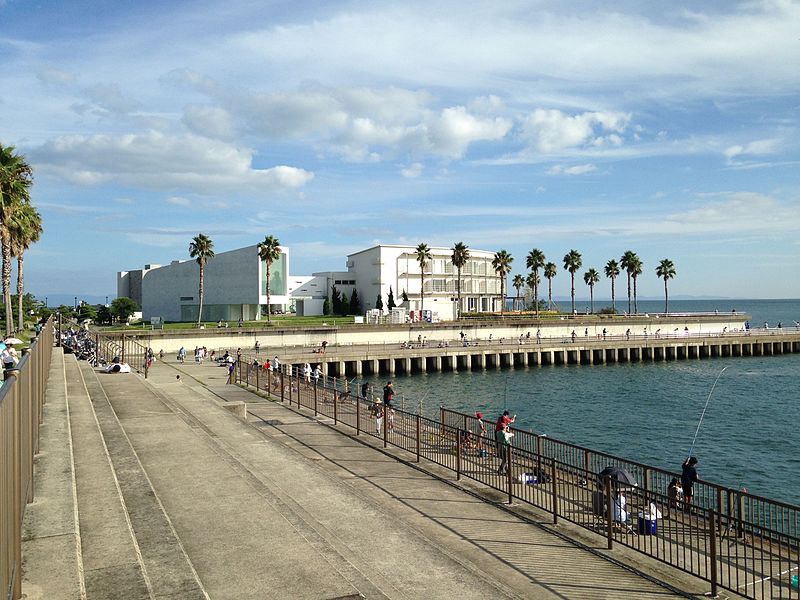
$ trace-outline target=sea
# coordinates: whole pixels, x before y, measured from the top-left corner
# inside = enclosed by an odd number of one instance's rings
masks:
[[[723,358],[628,364],[544,366],[495,370],[397,375],[393,379],[398,398],[408,411],[421,407],[426,415],[436,417],[440,405],[470,414],[481,410],[487,419],[494,420],[505,408],[517,415],[516,427],[679,473],[681,464],[690,451],[699,459],[698,472],[702,479],[800,506],[800,403],[797,398],[800,381],[800,353],[762,357]],[[800,300],[670,300],[670,312],[747,312],[754,327],[778,327],[793,329],[800,318]],[[638,301],[639,313],[664,311],[663,301]],[[368,379],[376,386],[385,384],[386,375]]]

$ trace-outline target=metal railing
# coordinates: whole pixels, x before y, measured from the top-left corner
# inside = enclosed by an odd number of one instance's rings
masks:
[[[23,350],[23,355],[17,367],[4,371],[4,380],[0,389],[0,589],[7,599],[15,600],[21,596],[22,534],[22,524],[27,504],[34,500],[34,456],[39,452],[39,428],[42,422],[46,388],[51,360],[54,336],[53,316],[46,323],[30,348]]]
[[[119,358],[120,362],[129,364],[134,371],[141,373],[147,378],[154,357],[151,349],[128,336],[124,334],[109,334],[95,333],[94,335],[97,358],[100,363],[110,363],[115,357]]]
[[[235,365],[235,382],[254,387],[296,407],[306,409],[381,441],[384,447],[391,445],[410,452],[417,462],[424,458],[455,472],[458,479],[466,476],[506,495],[510,504],[514,499],[550,512],[554,523],[562,518],[605,537],[609,550],[616,542],[710,582],[713,595],[720,586],[749,598],[799,598],[796,575],[800,572],[800,539],[798,535],[800,508],[703,481],[695,483],[694,504],[690,507],[668,495],[667,486],[674,473],[515,428],[512,445],[498,446],[493,437],[494,424],[486,424],[487,433],[482,434],[476,417],[442,408],[439,421],[395,407],[388,408],[363,397],[349,380],[306,373],[286,364],[276,371],[242,360]],[[597,475],[606,466],[622,466],[636,478],[637,487],[621,486]],[[505,473],[498,472],[504,452],[511,467]],[[620,491],[626,495],[625,508],[621,508]]]

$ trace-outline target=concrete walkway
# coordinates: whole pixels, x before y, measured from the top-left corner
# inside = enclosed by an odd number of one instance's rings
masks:
[[[224,369],[207,364],[156,364],[147,382],[135,375],[105,375],[68,356],[55,361],[51,379],[60,378],[68,410],[50,411],[43,429],[66,430],[63,422],[70,414],[71,440],[60,439],[75,455],[75,511],[62,508],[62,547],[75,547],[75,558],[63,558],[64,570],[77,563],[77,573],[63,589],[48,579],[46,551],[34,533],[26,545],[25,593],[31,598],[360,598],[662,598],[707,592],[707,584],[624,550],[600,551],[603,539],[538,523],[544,516],[515,507],[521,517],[504,507],[499,496],[463,481],[454,486],[453,476],[423,462],[421,468],[397,460],[390,452],[342,433],[325,423],[226,383]],[[238,399],[249,402],[247,425],[221,406]],[[29,510],[31,520],[45,522],[49,501],[43,494]],[[74,476],[64,476],[68,489]]]

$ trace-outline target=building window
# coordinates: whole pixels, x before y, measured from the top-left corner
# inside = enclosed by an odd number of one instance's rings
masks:
[[[193,297],[180,297],[180,301],[193,301]]]

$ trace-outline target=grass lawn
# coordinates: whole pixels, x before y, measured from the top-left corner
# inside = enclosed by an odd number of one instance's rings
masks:
[[[273,315],[270,322],[265,320],[244,322],[243,329],[262,329],[278,327],[312,327],[354,324],[354,316],[305,316],[283,315]],[[126,326],[115,325],[110,327],[101,327],[105,331],[151,331],[150,325],[145,323],[139,323]],[[198,328],[196,323],[178,322],[167,322],[163,325],[165,330],[185,330]],[[218,330],[217,321],[204,322],[205,329]],[[238,322],[228,322],[228,329],[238,329]]]

